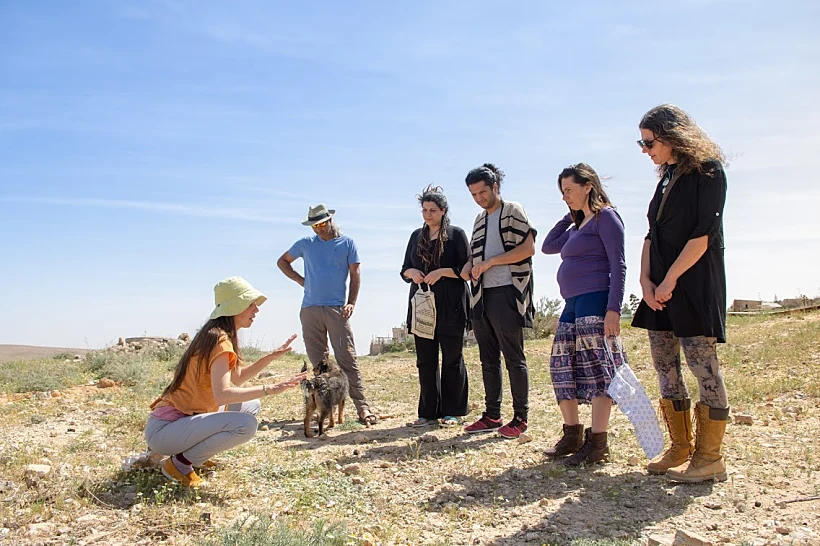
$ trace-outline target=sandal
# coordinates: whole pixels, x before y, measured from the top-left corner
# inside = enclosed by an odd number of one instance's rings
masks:
[[[409,424],[410,427],[419,428],[431,425],[437,422],[436,420],[420,417]]]
[[[378,423],[378,417],[368,411],[359,416],[359,423],[367,426],[374,425]]]
[[[450,416],[444,416],[441,422],[442,427],[443,426],[455,426],[460,424],[458,417]]]

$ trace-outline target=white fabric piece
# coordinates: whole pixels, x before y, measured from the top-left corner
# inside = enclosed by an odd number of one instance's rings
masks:
[[[619,408],[628,418],[632,424],[639,442],[648,458],[653,459],[663,452],[664,441],[656,412],[642,385],[627,363],[625,361],[617,370],[608,389],[608,394],[616,401]]]
[[[411,300],[412,313],[411,311],[411,319],[410,332],[420,337],[427,339],[434,339],[435,335],[436,319],[436,309],[434,293],[429,288],[425,289],[421,284]]]

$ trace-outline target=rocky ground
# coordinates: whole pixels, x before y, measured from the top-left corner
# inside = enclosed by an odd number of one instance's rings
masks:
[[[207,487],[189,492],[165,483],[156,470],[123,470],[122,461],[146,449],[140,435],[149,403],[167,377],[168,363],[154,362],[156,380],[133,385],[98,380],[51,392],[0,393],[0,414],[5,422],[0,437],[0,542],[11,544],[195,544],[237,521],[265,513],[297,527],[318,519],[345,522],[352,544],[671,544],[675,533],[683,544],[820,544],[820,460],[817,455],[820,444],[820,313],[767,319],[739,319],[730,326],[730,343],[720,350],[735,417],[728,427],[725,455],[730,467],[728,482],[680,486],[644,473],[645,460],[627,419],[615,410],[611,430],[612,463],[574,470],[547,461],[542,452],[553,443],[561,429],[548,375],[549,340],[527,344],[531,373],[531,425],[528,442],[507,441],[493,435],[465,436],[459,428],[412,429],[405,425],[415,417],[416,377],[412,354],[361,359],[369,393],[383,419],[371,429],[349,421],[319,439],[306,439],[301,432],[301,402],[298,390],[265,400],[260,429],[253,441],[220,457],[221,467],[206,475]],[[624,330],[631,363],[652,397],[657,395],[643,332]],[[475,349],[468,351],[473,406],[477,409],[483,394]],[[301,362],[294,358],[273,365],[274,374],[287,375]]]

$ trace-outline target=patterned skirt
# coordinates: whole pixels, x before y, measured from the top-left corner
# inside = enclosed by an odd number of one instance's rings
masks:
[[[554,339],[550,361],[550,372],[557,401],[568,400],[576,400],[580,403],[589,403],[594,397],[609,397],[607,390],[616,370],[627,360],[620,338],[606,340],[604,332],[604,316],[587,316],[576,319],[574,323],[559,322]]]

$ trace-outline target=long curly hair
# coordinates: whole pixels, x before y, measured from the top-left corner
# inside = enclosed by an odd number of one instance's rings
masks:
[[[614,207],[603,188],[600,178],[595,170],[587,164],[583,163],[579,163],[570,166],[562,170],[558,177],[558,187],[560,192],[563,192],[562,184],[562,180],[566,178],[571,178],[573,182],[581,186],[590,184],[592,189],[588,195],[590,211],[596,216],[603,209],[609,207]],[[577,211],[570,209],[570,215],[577,228],[581,225],[585,216],[583,211]]]
[[[675,160],[677,172],[684,174],[694,171],[702,172],[704,163],[710,160],[716,160],[725,165],[726,158],[720,147],[695,122],[684,110],[674,104],[661,104],[646,112],[639,123],[639,128],[650,130],[656,138],[670,146]],[[658,175],[663,178],[670,166],[664,164],[657,167]]]
[[[420,206],[427,202],[432,202],[440,209],[444,211],[438,233],[434,240],[430,240],[430,228],[425,222],[419,237],[416,252],[422,261],[426,274],[439,267],[444,250],[444,245],[447,240],[446,227],[450,225],[449,212],[447,200],[441,187],[430,185],[427,186],[417,198]]]

